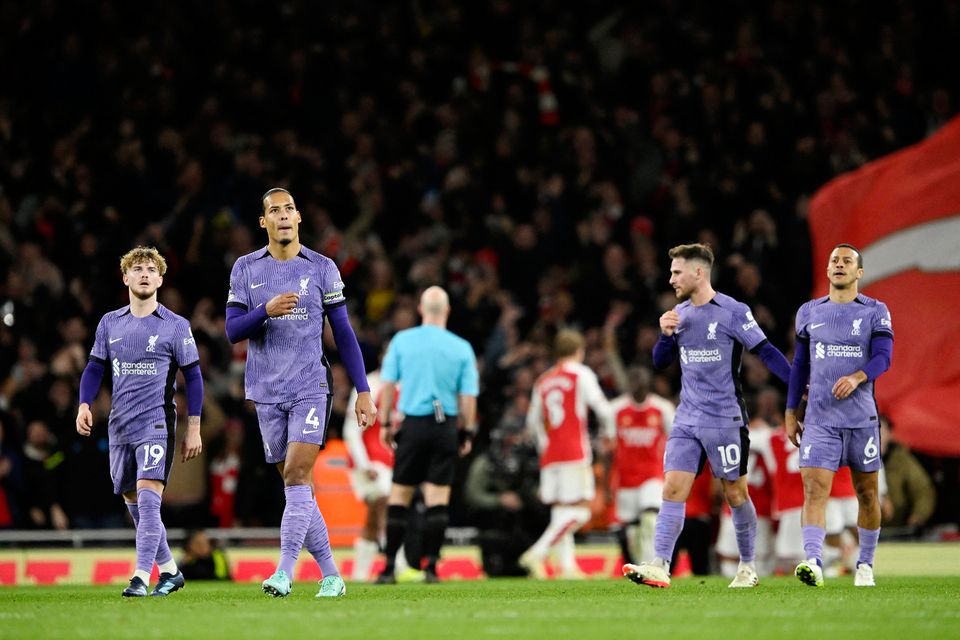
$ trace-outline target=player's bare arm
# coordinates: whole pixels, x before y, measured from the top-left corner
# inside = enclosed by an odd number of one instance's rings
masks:
[[[378,410],[373,401],[371,393],[368,391],[366,392],[359,392],[355,406],[355,411],[358,423],[361,429],[364,430],[375,422]]]
[[[266,311],[269,317],[279,317],[289,314],[297,305],[299,301],[299,297],[296,293],[290,292],[279,294],[266,303]]]
[[[200,416],[189,416],[187,428],[181,444],[181,455],[183,463],[196,457],[202,452],[202,441],[200,433]]]
[[[81,403],[79,406],[76,422],[76,429],[79,434],[85,436],[90,436],[93,422],[89,405],[86,403]]]
[[[661,332],[666,336],[671,337],[680,323],[680,317],[678,313],[675,309],[671,309],[662,315],[659,320]]]
[[[785,413],[785,426],[786,434],[791,443],[795,446],[799,448],[803,430],[803,424],[799,421],[795,410],[791,409],[787,409]]]
[[[848,398],[856,389],[859,385],[867,380],[867,375],[861,370],[850,375],[844,376],[837,380],[832,389],[832,393],[836,399],[841,400]]]

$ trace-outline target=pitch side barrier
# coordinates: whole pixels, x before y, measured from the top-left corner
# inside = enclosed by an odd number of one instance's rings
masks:
[[[57,530],[0,530],[0,547],[72,547],[77,548],[111,546],[135,542],[135,530],[130,528]],[[208,537],[221,543],[225,547],[248,546],[274,546],[278,544],[280,530],[274,526],[269,528],[203,528]],[[460,546],[474,544],[479,531],[473,527],[449,527],[445,532],[447,543]],[[172,547],[183,541],[188,530],[183,528],[169,528],[166,534]],[[331,534],[345,535],[354,531],[338,531],[331,528]]]

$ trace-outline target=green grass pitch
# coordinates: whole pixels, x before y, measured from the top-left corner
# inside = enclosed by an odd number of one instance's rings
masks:
[[[379,586],[349,583],[345,599],[322,601],[315,599],[316,584],[297,583],[291,597],[277,600],[261,593],[257,584],[193,583],[167,598],[121,599],[121,586],[0,587],[0,638],[260,638],[401,639],[536,638],[612,639],[617,638],[713,638],[896,639],[960,637],[960,577],[880,577],[876,589],[854,589],[851,577],[829,580],[826,589],[807,588],[792,578],[765,579],[756,590],[729,590],[721,577],[678,579],[669,590],[644,589],[624,580],[555,581],[495,580],[419,585]]]

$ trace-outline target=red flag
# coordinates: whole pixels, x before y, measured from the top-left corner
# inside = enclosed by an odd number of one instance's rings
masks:
[[[826,270],[829,253],[836,244],[846,242],[861,248],[865,267],[860,291],[886,303],[891,312],[895,336],[892,368],[877,381],[875,392],[881,410],[894,420],[896,438],[910,447],[937,455],[960,456],[960,421],[957,414],[960,397],[960,117],[956,117],[927,140],[870,163],[827,184],[813,198],[809,216],[814,252],[815,296],[826,295],[828,288]]]

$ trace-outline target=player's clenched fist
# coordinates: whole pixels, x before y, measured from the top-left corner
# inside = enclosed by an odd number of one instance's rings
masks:
[[[660,318],[660,326],[662,334],[668,337],[672,335],[680,324],[680,316],[673,308],[663,314]]]
[[[269,317],[277,317],[289,314],[298,305],[299,297],[296,293],[289,292],[277,295],[267,302],[266,307],[266,311]]]
[[[76,420],[76,429],[79,434],[85,436],[90,436],[92,425],[92,416],[88,403],[83,403],[79,405],[78,414]]]

